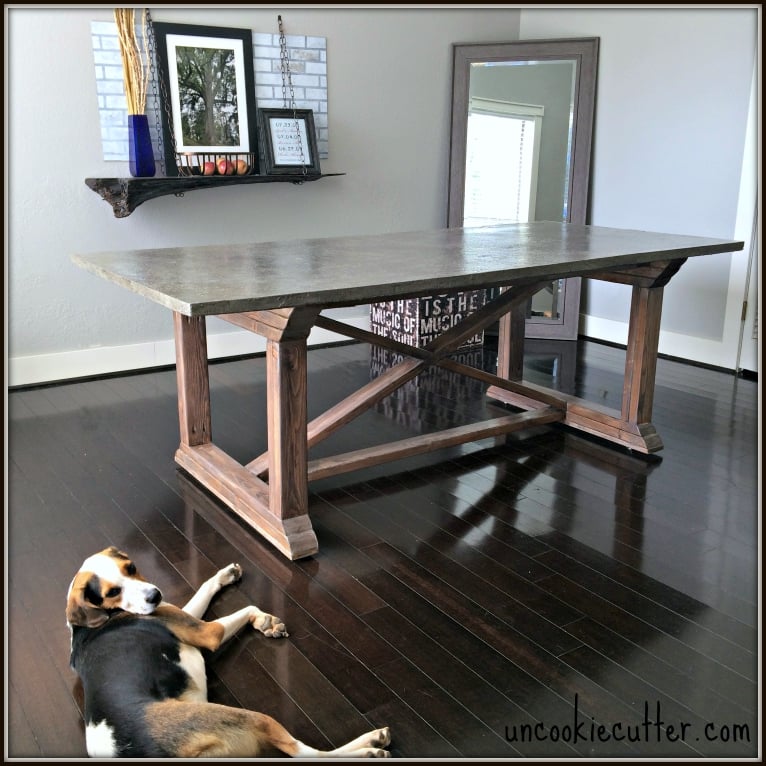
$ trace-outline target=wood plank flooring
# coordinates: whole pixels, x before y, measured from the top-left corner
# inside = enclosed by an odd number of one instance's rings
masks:
[[[320,748],[338,745],[375,726],[391,726],[393,755],[406,758],[621,757],[753,757],[760,752],[758,650],[758,385],[726,373],[659,360],[654,421],[666,447],[657,457],[641,457],[553,426],[312,483],[310,511],[321,549],[312,559],[291,563],[252,534],[172,462],[178,438],[175,372],[167,370],[9,392],[8,403],[6,758],[80,758],[85,754],[79,683],[68,665],[69,638],[64,619],[65,590],[83,558],[111,543],[127,550],[170,601],[183,602],[206,577],[233,560],[243,564],[244,579],[218,596],[209,614],[222,615],[252,602],[283,617],[291,634],[287,640],[270,640],[254,632],[241,634],[213,656],[209,672],[211,700],[270,712],[300,738]],[[432,370],[311,451],[317,457],[503,413],[485,399],[483,384]],[[264,358],[218,362],[210,368],[214,441],[244,464],[265,449]],[[618,408],[625,351],[583,340],[575,343],[528,343],[527,377]],[[385,369],[391,358],[362,343],[309,351],[309,417],[313,416]],[[462,353],[462,360],[492,370],[496,356],[490,347]]]

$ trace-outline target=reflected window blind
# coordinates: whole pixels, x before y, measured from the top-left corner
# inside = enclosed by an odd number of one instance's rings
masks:
[[[534,219],[538,153],[542,113],[542,107],[479,99],[473,99],[468,119],[465,200],[465,225],[476,225],[523,222]]]

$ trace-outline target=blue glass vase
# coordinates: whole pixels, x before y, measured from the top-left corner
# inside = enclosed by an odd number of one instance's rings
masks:
[[[133,177],[151,177],[155,175],[156,170],[153,150],[149,128],[148,117],[143,114],[128,114],[129,163],[130,172]]]

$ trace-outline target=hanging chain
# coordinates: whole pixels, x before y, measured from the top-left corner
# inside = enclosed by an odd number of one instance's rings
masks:
[[[278,17],[279,35],[280,55],[280,68],[282,79],[282,86],[283,108],[295,108],[294,91],[291,76],[289,54],[283,28],[281,14]],[[288,100],[288,87],[290,96]]]
[[[145,9],[146,17],[146,23],[151,61],[150,66],[150,71],[152,79],[152,89],[156,107],[156,123],[161,160],[161,169],[165,174],[165,160],[163,131],[161,125],[161,109],[165,112],[168,130],[174,155],[177,151],[177,145],[174,130],[174,124],[170,101],[160,67],[160,61],[156,49],[156,38],[153,23],[149,9]]]
[[[283,107],[292,109],[295,122],[296,137],[300,151],[300,155],[303,175],[307,175],[307,170],[300,129],[300,124],[298,119],[291,74],[289,54],[283,27],[281,15],[278,15],[279,38],[280,50],[280,64],[282,79],[282,85]]]
[[[162,103],[160,99],[159,88],[158,84],[159,80],[158,66],[155,62],[157,61],[156,48],[154,30],[149,9],[145,9],[146,30],[149,55],[149,61],[151,85],[155,111],[155,124],[160,160],[161,174],[166,175],[164,152],[164,141],[161,123],[161,115]]]

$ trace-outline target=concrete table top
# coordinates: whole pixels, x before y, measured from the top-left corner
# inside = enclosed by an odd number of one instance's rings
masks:
[[[536,222],[488,227],[443,229],[416,232],[219,245],[134,250],[73,255],[73,263],[186,316],[212,315],[301,306],[344,306],[484,287],[522,284],[579,276],[661,261],[742,250],[744,242],[680,235],[551,222]]]

